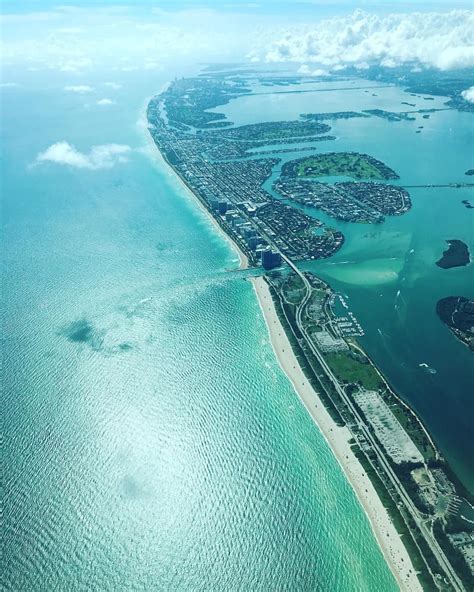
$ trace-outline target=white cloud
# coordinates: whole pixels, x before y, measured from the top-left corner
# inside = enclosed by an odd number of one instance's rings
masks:
[[[474,86],[471,86],[471,87],[461,92],[461,95],[463,99],[471,103],[474,103]]]
[[[184,9],[170,6],[167,10],[155,8],[144,11],[132,2],[125,6],[119,7],[104,3],[102,7],[93,6],[95,2],[87,2],[87,7],[57,6],[46,12],[7,14],[0,18],[0,22],[8,23],[2,36],[1,51],[4,60],[44,69],[59,69],[71,73],[84,71],[90,67],[76,62],[91,60],[96,67],[106,65],[109,71],[112,65],[125,68],[124,72],[139,70],[158,70],[166,64],[172,63],[175,70],[178,61],[213,61],[217,58],[223,61],[235,61],[252,48],[255,39],[261,39],[261,32],[269,27],[268,18],[258,12],[250,22],[248,13],[236,9],[231,18],[228,11],[204,9]]]
[[[332,68],[343,65],[365,65],[376,64],[392,67],[399,65],[414,63],[446,70],[474,66],[474,46],[472,42],[472,31],[474,27],[474,14],[470,11],[457,10],[441,13],[420,13],[377,15],[357,10],[351,15],[326,19],[313,26],[287,30],[280,38],[263,50],[267,61],[291,61],[305,64],[314,63]]]
[[[309,75],[311,71],[309,66],[307,64],[303,64],[299,67],[298,72],[299,73],[303,75]]]
[[[18,84],[14,82],[2,82],[4,83],[0,83],[0,88],[7,88],[14,87],[18,86]]]
[[[104,98],[99,100],[95,103],[98,105],[103,106],[111,105],[115,103],[116,102],[108,98]]]
[[[298,69],[298,73],[309,76],[326,76],[328,75],[328,71],[320,68],[315,69],[311,69],[308,64],[304,64]]]
[[[70,86],[65,86],[64,89],[65,91],[77,93],[82,94],[91,92],[94,90],[91,86],[85,85],[68,85]]]
[[[79,151],[72,145],[65,141],[61,141],[50,146],[44,151],[39,153],[36,158],[35,163],[38,164],[48,162],[79,168],[95,170],[112,168],[115,164],[127,162],[126,154],[131,152],[130,146],[119,144],[108,144],[93,146],[88,154]]]
[[[122,84],[121,84],[114,82],[105,82],[104,85],[105,86],[114,90],[118,90],[122,88]]]
[[[144,66],[142,67],[146,70],[157,70],[163,67],[158,63],[152,60],[146,60]]]
[[[58,63],[52,66],[63,72],[80,73],[84,69],[89,69],[92,67],[93,63],[91,59],[83,57],[78,58],[70,59],[65,59],[61,58]]]

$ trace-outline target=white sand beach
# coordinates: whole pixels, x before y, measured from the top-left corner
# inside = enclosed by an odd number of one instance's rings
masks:
[[[252,278],[253,285],[268,327],[270,340],[280,365],[290,380],[304,405],[324,436],[355,492],[368,517],[380,547],[401,589],[408,591],[423,591],[407,551],[399,535],[368,476],[351,449],[349,442],[351,435],[347,428],[337,426],[322,403],[317,393],[305,376],[292,349],[288,338],[276,312],[268,285],[263,278]]]

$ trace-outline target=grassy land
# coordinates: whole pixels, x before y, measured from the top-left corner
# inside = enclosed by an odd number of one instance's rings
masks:
[[[298,304],[304,296],[305,286],[301,278],[297,274],[293,274],[288,276],[282,287],[282,292],[286,300],[294,304]]]
[[[377,161],[370,161],[365,155],[361,154],[343,153],[331,153],[314,156],[308,158],[299,163],[297,172],[297,176],[304,177],[335,176],[346,176],[358,179],[382,179],[386,178],[382,167],[377,166]]]
[[[331,386],[323,375],[322,370],[311,352],[305,349],[301,340],[302,337],[294,321],[294,306],[285,304],[281,305],[280,300],[273,286],[270,286],[270,291],[278,317],[284,328],[302,371],[318,394],[321,401],[337,425],[344,426],[345,422],[338,408],[342,403],[335,391],[331,393],[335,403],[326,395],[322,382],[331,391]]]
[[[325,354],[325,359],[338,380],[348,383],[358,383],[368,390],[378,390],[383,384],[378,374],[370,364],[365,364],[353,358],[346,352],[340,352]]]

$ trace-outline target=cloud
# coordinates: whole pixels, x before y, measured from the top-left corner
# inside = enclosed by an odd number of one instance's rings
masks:
[[[58,69],[63,72],[80,73],[84,69],[89,69],[92,67],[93,63],[91,59],[83,57],[79,57],[72,59],[65,59],[61,58],[55,66]]]
[[[315,69],[311,69],[307,64],[303,64],[298,70],[298,73],[305,75],[312,76],[326,76],[328,75],[328,71],[320,68]]]
[[[68,85],[70,86],[65,86],[64,89],[65,91],[77,93],[82,94],[91,92],[94,90],[91,86],[85,85]]]
[[[474,86],[471,86],[471,87],[461,92],[461,95],[464,100],[471,103],[474,103]]]
[[[115,104],[115,101],[112,100],[108,98],[104,98],[99,100],[96,102],[97,105],[104,106]]]
[[[121,7],[111,5],[95,6],[96,2],[86,2],[79,6],[56,6],[46,12],[26,13],[18,7],[18,13],[0,16],[0,23],[8,23],[3,29],[1,48],[3,61],[46,69],[60,70],[72,73],[91,68],[88,64],[81,65],[82,59],[93,63],[94,67],[106,65],[109,72],[112,64],[131,72],[131,68],[139,70],[157,70],[171,63],[175,69],[178,61],[186,62],[215,61],[234,61],[238,59],[253,47],[255,39],[261,39],[261,32],[270,27],[267,16],[254,11],[250,21],[248,12],[236,9],[240,3],[235,2],[236,7],[231,18],[229,10],[199,8],[185,9],[181,2],[173,3],[166,9],[136,7],[133,2]]]
[[[110,169],[118,163],[123,163],[127,161],[126,154],[132,151],[130,146],[119,144],[108,144],[93,146],[88,154],[79,151],[72,145],[67,142],[61,141],[50,146],[44,151],[39,153],[36,158],[35,163],[38,164],[46,162],[50,162],[77,168],[94,170],[103,169]]]
[[[343,65],[366,66],[375,64],[390,67],[406,64],[416,64],[433,67],[444,70],[474,66],[474,47],[472,43],[472,31],[474,27],[474,15],[471,11],[457,10],[441,13],[420,13],[377,15],[357,10],[350,15],[326,19],[313,26],[287,30],[283,35],[263,50],[266,61],[272,62],[283,61],[300,62],[304,64],[313,63],[332,68]]]
[[[0,83],[0,88],[9,88],[18,86],[18,84],[14,82],[2,82],[4,83]]]
[[[121,84],[114,82],[105,82],[104,85],[105,86],[114,90],[118,90],[122,88],[122,84]]]

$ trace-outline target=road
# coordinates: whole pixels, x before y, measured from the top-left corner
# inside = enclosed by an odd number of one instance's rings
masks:
[[[390,482],[407,509],[433,554],[446,575],[451,585],[456,592],[464,592],[465,588],[450,563],[433,534],[426,526],[422,517],[393,470],[384,452],[372,434],[350,398],[340,384],[327,364],[323,356],[313,342],[306,330],[302,320],[302,316],[313,289],[307,278],[296,266],[292,261],[282,255],[285,260],[304,282],[306,289],[306,293],[296,312],[296,321],[298,329],[305,338],[307,343],[326,375],[333,385],[336,391],[351,412],[359,429],[371,446],[376,455],[379,464],[383,469]]]

